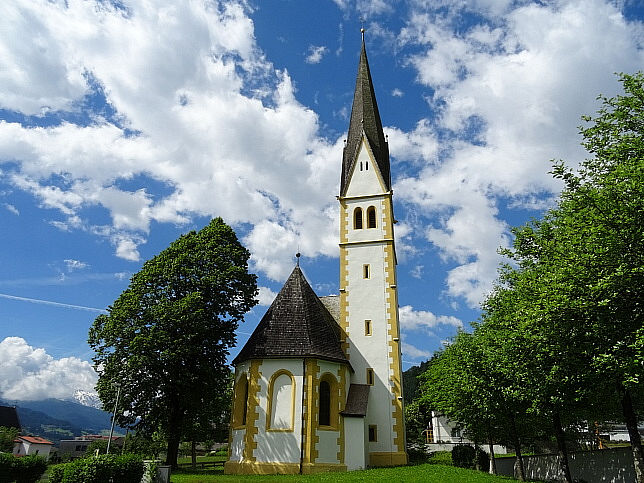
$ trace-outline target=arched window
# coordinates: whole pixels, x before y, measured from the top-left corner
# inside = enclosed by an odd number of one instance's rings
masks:
[[[362,229],[363,227],[363,215],[362,208],[359,207],[354,210],[354,229]]]
[[[318,418],[319,426],[324,427],[329,427],[333,428],[337,427],[337,412],[338,408],[337,397],[337,381],[333,375],[329,373],[325,373],[320,380],[319,389],[319,411]]]
[[[367,209],[367,227],[370,228],[376,228],[376,212],[375,207],[371,206]]]
[[[330,386],[328,381],[324,380],[320,382],[320,393],[319,416],[319,424],[322,426],[330,426],[331,395]]]
[[[293,431],[294,409],[295,382],[292,374],[285,370],[281,370],[272,375],[269,387],[269,409],[267,413],[267,429],[277,431]]]
[[[249,391],[248,384],[248,380],[246,374],[242,374],[236,382],[234,392],[234,397],[233,428],[240,428],[246,425],[246,418],[248,402],[248,395]]]

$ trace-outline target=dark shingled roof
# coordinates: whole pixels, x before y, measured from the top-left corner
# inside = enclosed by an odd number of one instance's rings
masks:
[[[233,365],[251,359],[282,358],[315,358],[348,363],[340,344],[340,328],[310,286],[297,265],[281,290],[249,339],[238,355],[233,361]]]
[[[346,403],[345,408],[341,413],[343,416],[350,417],[364,417],[367,411],[368,399],[370,386],[363,384],[351,384],[349,390]]]
[[[344,195],[352,168],[356,161],[358,147],[364,131],[369,145],[372,151],[385,184],[386,190],[391,190],[391,184],[388,144],[385,139],[369,68],[364,41],[363,39],[358,70],[347,141],[343,153],[342,173],[340,195]]]
[[[0,426],[10,428],[15,428],[21,431],[21,428],[16,408],[9,406],[0,406]]]

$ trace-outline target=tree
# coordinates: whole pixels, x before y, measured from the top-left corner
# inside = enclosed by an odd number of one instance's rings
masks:
[[[117,392],[116,383],[120,384],[120,399],[117,415],[118,424],[138,428],[148,435],[160,429],[167,437],[167,463],[176,468],[178,449],[184,429],[205,414],[211,415],[223,410],[222,399],[217,396],[228,381],[230,371],[226,364],[229,348],[236,343],[235,331],[243,317],[257,302],[256,276],[248,273],[249,252],[239,242],[233,230],[224,223],[221,218],[215,218],[199,232],[192,231],[180,237],[158,255],[144,264],[141,270],[133,276],[129,286],[108,309],[108,314],[97,317],[89,332],[89,344],[95,351],[94,366],[99,375],[97,390],[105,408],[114,408]]]
[[[642,391],[644,348],[644,205],[644,73],[640,72],[633,75],[620,74],[625,94],[613,98],[599,97],[602,103],[596,117],[587,116],[583,118],[586,124],[581,130],[584,146],[593,157],[585,160],[576,172],[560,162],[555,165],[553,173],[566,184],[557,211],[557,220],[575,242],[570,245],[571,255],[582,264],[584,272],[589,275],[584,293],[586,319],[595,338],[593,366],[607,382],[612,382],[619,396],[626,424],[630,434],[638,482],[644,481],[644,454],[637,426],[634,398]]]
[[[619,398],[630,435],[638,481],[644,481],[644,462],[635,409],[642,394],[644,350],[644,209],[644,74],[620,75],[625,94],[610,99],[600,96],[602,104],[597,117],[585,116],[586,125],[582,127],[583,145],[592,156],[575,170],[560,162],[554,163],[553,174],[564,181],[565,186],[557,206],[546,213],[542,220],[536,220],[516,230],[514,248],[510,253],[519,266],[513,289],[518,292],[516,313],[526,333],[531,334],[532,350],[540,364],[532,367],[533,409],[551,414],[566,479],[571,479],[566,462],[564,425],[585,412],[594,412],[599,417],[612,415],[615,396]],[[599,390],[604,391],[605,398],[597,398]],[[613,396],[605,394],[609,388]]]
[[[8,427],[0,426],[0,452],[12,453],[14,445],[14,441],[19,433],[18,429],[13,427],[9,428]]]

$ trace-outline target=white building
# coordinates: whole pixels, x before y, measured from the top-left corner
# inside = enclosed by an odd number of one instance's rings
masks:
[[[17,456],[37,455],[48,459],[51,451],[53,447],[53,443],[43,438],[35,436],[18,436],[14,441],[13,454]]]
[[[403,409],[394,225],[388,144],[383,132],[370,73],[363,39],[348,135],[344,150],[340,187],[340,296],[318,298],[297,266],[247,342],[233,362],[235,369],[234,404],[231,426],[229,459],[224,467],[227,474],[305,473],[354,470],[371,466],[393,466],[407,463]]]

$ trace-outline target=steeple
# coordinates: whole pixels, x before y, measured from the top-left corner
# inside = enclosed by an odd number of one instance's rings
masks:
[[[347,141],[344,148],[340,196],[343,196],[354,164],[357,158],[358,150],[363,134],[374,157],[387,190],[391,189],[390,171],[388,145],[383,132],[368,62],[363,34],[363,38],[353,102]]]

